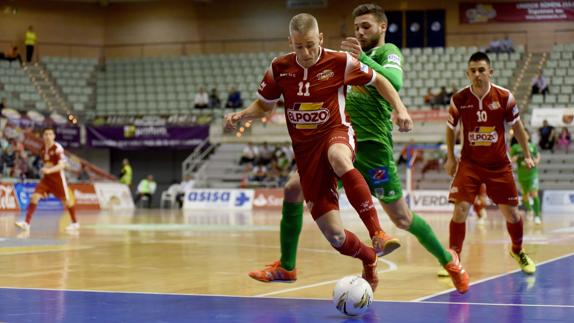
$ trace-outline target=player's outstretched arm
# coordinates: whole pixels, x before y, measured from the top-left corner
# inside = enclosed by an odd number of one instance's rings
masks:
[[[524,165],[528,168],[533,168],[535,165],[529,150],[527,136],[522,123],[520,119],[512,125],[512,127],[515,136],[523,151],[524,155]]]
[[[236,122],[242,121],[251,120],[263,117],[268,112],[272,110],[274,106],[274,103],[267,103],[259,99],[257,99],[246,108],[240,111],[226,114],[224,118],[224,122],[225,128],[230,129],[236,129]]]
[[[452,177],[454,174],[456,170],[457,166],[457,162],[454,154],[455,134],[455,130],[447,126],[446,129],[446,137],[447,155],[447,159],[444,167],[448,175]]]
[[[376,61],[363,52],[360,43],[356,37],[347,37],[341,44],[341,49],[350,53],[354,57],[371,68],[391,82],[394,88],[398,91],[402,88],[403,82],[403,77],[402,68],[395,62],[391,64],[388,64],[389,68],[382,66],[381,63]],[[397,48],[395,56],[400,59],[400,53]]]
[[[396,123],[399,128],[399,131],[403,132],[407,132],[413,129],[413,122],[397,91],[394,88],[390,82],[385,78],[379,74],[377,74],[373,85],[377,88],[377,90],[382,97],[390,103],[396,113]]]

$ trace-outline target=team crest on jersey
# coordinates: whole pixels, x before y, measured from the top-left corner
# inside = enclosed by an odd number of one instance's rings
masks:
[[[488,106],[488,108],[491,110],[496,110],[500,108],[501,106],[499,102],[497,101],[495,101],[491,103]]]
[[[287,117],[290,123],[294,124],[297,129],[316,129],[319,125],[325,123],[330,117],[330,113],[328,109],[323,108],[323,102],[317,103],[295,103],[292,109],[287,109]]]
[[[474,131],[468,134],[468,139],[471,146],[490,146],[498,141],[498,134],[494,125],[489,127],[476,127]]]
[[[334,77],[335,74],[334,73],[331,69],[327,69],[317,74],[317,79],[320,81],[324,81],[328,80],[333,77]]]

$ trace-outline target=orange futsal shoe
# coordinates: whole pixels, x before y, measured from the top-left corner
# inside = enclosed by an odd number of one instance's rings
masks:
[[[452,260],[444,266],[445,269],[449,274],[456,289],[459,293],[463,294],[467,292],[469,287],[469,275],[464,269],[461,264],[457,253],[453,250],[450,249],[448,250],[452,256]]]
[[[378,257],[381,257],[389,254],[401,246],[400,241],[396,238],[390,236],[382,231],[378,231],[372,238],[372,244],[375,251]]]
[[[279,259],[273,263],[268,265],[262,270],[249,272],[248,275],[252,278],[259,281],[264,282],[270,282],[274,281],[285,282],[293,282],[297,280],[297,270],[295,269],[289,271],[282,267]]]
[[[375,291],[378,285],[379,279],[378,281],[377,266],[377,259],[373,264],[367,265],[363,264],[363,268],[362,277],[364,279],[369,283],[371,287],[373,292]]]

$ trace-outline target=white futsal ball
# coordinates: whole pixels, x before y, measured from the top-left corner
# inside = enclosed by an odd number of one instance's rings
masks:
[[[352,316],[360,315],[367,311],[373,300],[373,292],[371,287],[367,281],[361,277],[357,276],[346,276],[337,282],[333,291],[333,302],[336,307],[341,313]]]

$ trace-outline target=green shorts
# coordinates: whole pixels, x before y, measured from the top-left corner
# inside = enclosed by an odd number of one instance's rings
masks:
[[[525,193],[531,192],[540,190],[539,189],[539,180],[538,175],[534,175],[536,176],[529,176],[525,178],[518,177],[518,181],[520,185],[522,192]]]
[[[357,142],[355,161],[354,165],[362,174],[369,186],[372,195],[376,197],[382,202],[386,204],[392,203],[398,200],[403,196],[400,178],[398,174],[396,165],[393,154],[393,146],[391,134],[385,136],[387,142],[365,141]]]

